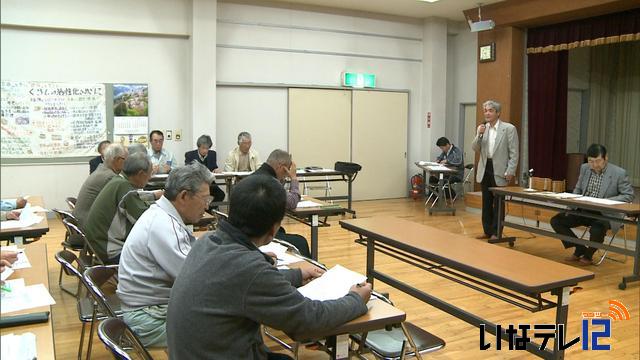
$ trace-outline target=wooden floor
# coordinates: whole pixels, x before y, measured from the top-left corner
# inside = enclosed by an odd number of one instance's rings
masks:
[[[622,276],[632,272],[632,260],[624,264],[607,260],[601,266],[588,268],[596,273],[596,279],[580,284],[581,289],[570,297],[568,340],[581,335],[581,311],[599,311],[608,314],[608,300],[618,299],[629,308],[631,320],[612,322],[612,337],[607,342],[613,347],[611,351],[582,351],[580,344],[574,346],[565,353],[568,358],[595,358],[640,359],[639,313],[640,301],[639,283],[632,283],[625,292],[616,288]],[[385,271],[412,284],[416,287],[503,326],[510,324],[552,324],[555,318],[554,310],[532,313],[416,269],[384,256],[377,256],[376,261]],[[390,293],[395,305],[408,313],[408,320],[446,340],[446,348],[428,355],[435,359],[524,359],[534,357],[526,352],[504,350],[508,344],[503,343],[503,350],[497,352],[494,347],[486,351],[479,351],[479,329],[435,308],[425,304],[378,281],[375,285],[376,290]],[[57,285],[59,266],[54,259],[54,253],[62,248],[59,244],[64,234],[60,221],[51,220],[51,231],[40,240],[46,241],[48,246],[49,275],[53,297],[57,303],[53,307],[53,316],[57,359],[71,359],[76,357],[80,331],[80,323],[77,318],[75,298],[60,291]],[[481,233],[480,215],[476,212],[468,212],[463,209],[463,202],[459,200],[457,216],[445,215],[429,216],[425,211],[423,202],[406,199],[357,202],[353,205],[360,218],[378,215],[393,215],[455,233],[475,236]],[[329,267],[339,263],[353,270],[365,273],[365,249],[354,242],[355,236],[339,227],[337,217],[330,220],[331,226],[319,230],[319,259]],[[508,229],[506,233],[526,240],[516,242],[515,250],[524,252],[560,262],[571,252],[564,249],[558,240],[535,236],[529,233]],[[309,227],[289,220],[285,225],[288,232],[300,233],[309,238]],[[93,354],[93,359],[108,359],[109,355],[96,337]],[[327,359],[326,355],[317,351],[302,349],[301,359]]]

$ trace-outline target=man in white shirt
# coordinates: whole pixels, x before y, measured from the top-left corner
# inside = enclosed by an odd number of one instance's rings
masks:
[[[482,222],[484,234],[477,238],[482,239],[497,239],[498,208],[497,202],[489,188],[499,186],[506,186],[512,183],[515,177],[518,161],[518,151],[519,147],[517,130],[513,125],[500,119],[501,105],[497,101],[489,100],[482,104],[486,122],[477,127],[477,133],[472,143],[472,147],[480,156],[477,168],[476,181],[481,183],[482,195]]]
[[[153,174],[165,174],[178,167],[178,165],[173,153],[163,148],[164,136],[160,130],[152,130],[149,136],[149,139],[151,147],[148,151],[148,153],[151,158],[153,169]]]
[[[215,177],[203,164],[193,163],[173,170],[169,175],[166,184],[164,195],[142,214],[135,224],[125,242],[120,256],[119,277],[117,293],[121,301],[124,320],[137,335],[145,346],[166,347],[166,317],[171,289],[195,240],[192,231],[186,224],[196,223],[208,208],[212,198],[209,194],[209,186]]]

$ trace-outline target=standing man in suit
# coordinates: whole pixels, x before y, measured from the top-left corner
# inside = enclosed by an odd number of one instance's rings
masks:
[[[476,181],[481,183],[482,197],[482,222],[484,234],[477,238],[481,239],[497,239],[498,208],[497,202],[489,188],[499,186],[507,186],[514,180],[518,162],[518,152],[519,146],[517,130],[513,125],[500,120],[501,104],[493,100],[489,100],[483,103],[483,108],[485,123],[478,126],[476,135],[472,143],[472,147],[480,156],[477,168]]]
[[[104,162],[104,152],[106,148],[111,142],[108,140],[103,140],[98,144],[98,148],[97,148],[100,155],[94,158],[89,161],[90,169],[90,174],[94,172],[97,168],[98,166]]]
[[[195,161],[204,165],[213,173],[219,173],[222,171],[218,168],[216,156],[217,158],[216,152],[210,149],[213,145],[211,137],[208,135],[201,135],[197,141],[197,149],[185,153],[185,166]],[[210,183],[210,195],[213,196],[213,202],[220,202],[224,200],[226,194],[215,184],[215,180]]]
[[[588,163],[582,165],[577,183],[573,192],[581,195],[618,201],[632,202],[634,198],[634,192],[625,170],[613,164],[608,163],[606,148],[599,144],[591,144],[587,151]],[[605,234],[611,226],[610,222],[573,214],[561,213],[554,216],[550,222],[552,227],[556,233],[570,237],[577,238],[571,228],[579,226],[590,226],[590,241],[603,243]],[[575,262],[582,266],[591,265],[593,253],[598,249],[576,244],[562,240],[565,248],[575,247],[575,252],[564,260]]]

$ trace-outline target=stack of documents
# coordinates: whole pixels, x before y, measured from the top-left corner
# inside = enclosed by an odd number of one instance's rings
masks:
[[[342,297],[348,294],[350,288],[354,285],[362,283],[366,281],[366,277],[360,274],[347,269],[339,265],[336,265],[320,277],[299,288],[298,291],[304,296],[310,299],[323,301],[328,300],[334,300]]]
[[[13,333],[1,336],[0,341],[1,354],[0,358],[5,359],[37,359],[36,336],[32,333],[28,332],[23,334],[17,335],[13,334]]]

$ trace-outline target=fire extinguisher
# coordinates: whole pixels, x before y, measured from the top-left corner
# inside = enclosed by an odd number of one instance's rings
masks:
[[[421,174],[417,174],[413,176],[412,176],[410,180],[411,187],[410,192],[410,197],[416,200],[421,197],[422,192],[423,190],[423,186],[424,180]]]

